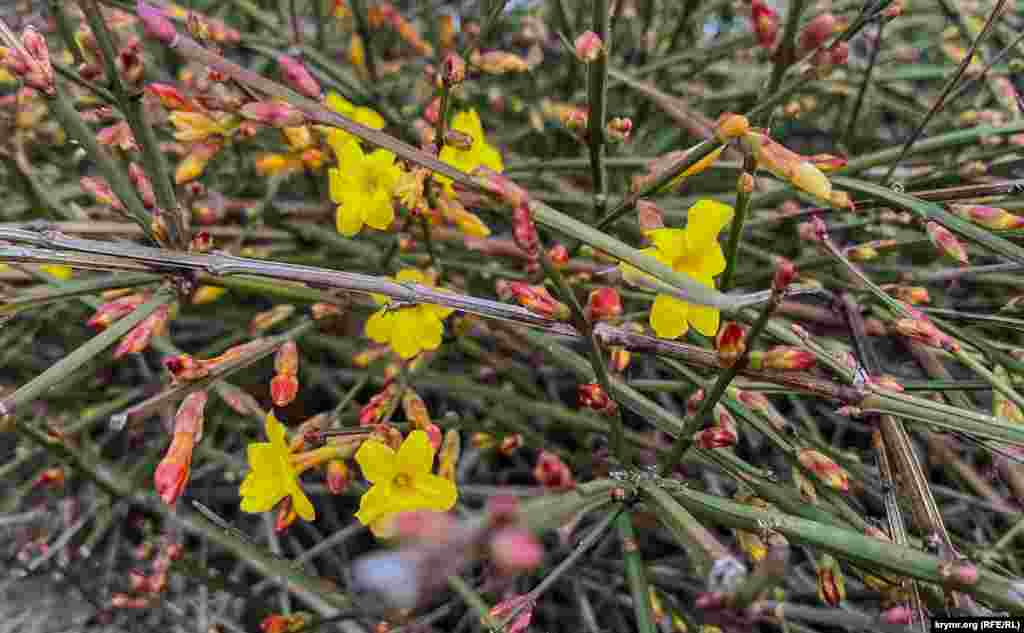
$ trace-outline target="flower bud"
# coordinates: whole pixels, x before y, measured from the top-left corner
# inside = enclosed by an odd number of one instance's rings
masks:
[[[894,331],[901,335],[929,346],[955,353],[959,348],[959,344],[951,337],[940,330],[924,316],[907,318],[897,319],[892,325]]]
[[[288,319],[294,314],[296,307],[289,304],[280,304],[267,311],[259,313],[250,321],[249,332],[250,336],[257,336]]]
[[[801,465],[815,474],[820,481],[831,488],[845,492],[849,492],[849,476],[847,472],[829,457],[813,449],[804,449],[798,452],[797,458]]]
[[[599,36],[592,31],[585,31],[577,37],[574,44],[575,54],[578,60],[583,63],[591,63],[597,61],[604,53],[604,47],[603,42]]]
[[[880,618],[884,623],[896,626],[900,625],[907,626],[912,624],[914,617],[914,611],[909,607],[904,605],[900,605],[888,609],[881,614]]]
[[[834,608],[839,606],[846,598],[845,581],[841,568],[835,558],[828,554],[823,554],[817,563],[817,585],[819,599],[824,603]]]
[[[102,330],[107,328],[110,324],[131,312],[144,303],[146,296],[138,293],[125,296],[103,304],[98,307],[96,312],[87,322],[87,326],[97,330]]]
[[[113,353],[113,358],[118,359],[129,353],[140,353],[148,347],[152,337],[164,333],[169,317],[169,307],[165,305],[159,308],[123,337]]]
[[[728,426],[723,426],[715,425],[698,432],[693,436],[693,441],[698,447],[709,450],[734,446],[738,439],[738,434],[734,425]]]
[[[151,95],[157,99],[165,109],[170,110],[194,111],[195,107],[177,88],[169,84],[166,84],[153,82],[146,85],[144,89],[147,95]]]
[[[475,50],[470,59],[471,63],[479,68],[483,72],[487,74],[498,75],[502,75],[508,73],[519,73],[529,71],[529,64],[525,59],[518,55],[502,51],[489,51],[484,53]]]
[[[814,354],[809,351],[789,346],[778,346],[766,351],[754,351],[749,356],[751,369],[762,369],[792,371],[806,370],[812,368],[816,362]]]
[[[833,14],[827,12],[818,15],[808,23],[800,34],[798,42],[797,57],[801,58],[805,55],[823,45],[829,37],[834,34],[838,25],[838,21]]]
[[[154,475],[154,484],[156,492],[167,505],[174,505],[183,491],[188,480],[193,449],[195,445],[201,438],[203,425],[203,413],[207,400],[206,391],[198,391],[190,394],[182,402],[175,417],[174,434],[171,445],[156,469]]]
[[[285,81],[300,93],[315,100],[321,100],[323,95],[320,85],[317,81],[309,72],[301,62],[292,57],[283,54],[278,56],[277,61]]]
[[[500,622],[515,613],[515,617],[502,629],[506,633],[527,633],[532,617],[536,601],[531,599],[529,595],[524,594],[514,596],[499,603],[490,610],[489,614],[493,620]]]
[[[177,354],[179,355],[169,356],[163,360],[163,365],[172,376],[173,381],[181,383],[196,381],[209,375],[209,370],[207,365],[187,354]]]
[[[13,74],[17,75],[30,87],[52,96],[55,92],[54,73],[47,44],[44,36],[37,31],[33,26],[27,26],[22,33],[21,40],[25,50],[12,50],[1,60]]]
[[[406,388],[402,397],[402,406],[405,417],[411,424],[414,429],[425,430],[433,423],[426,405],[422,398],[411,388]]]
[[[535,478],[542,486],[550,491],[565,491],[575,488],[575,481],[569,468],[557,454],[546,451],[541,451],[533,472]]]
[[[740,357],[746,349],[745,339],[746,333],[746,328],[735,322],[729,321],[722,325],[716,337],[715,343],[721,365],[730,368]]]
[[[598,383],[588,383],[579,385],[578,390],[578,397],[580,406],[599,412],[609,414],[613,414],[617,409],[617,405],[602,388]]]
[[[642,232],[646,232],[659,229],[664,228],[663,214],[660,208],[654,203],[645,199],[639,199],[636,205],[639,225]]]
[[[519,527],[506,527],[498,530],[491,539],[489,545],[492,562],[503,572],[507,574],[519,573],[535,569],[543,560],[543,548],[531,532]]]
[[[457,86],[465,80],[466,66],[465,60],[456,53],[448,53],[442,61],[441,77],[444,84],[450,87]]]
[[[776,293],[782,293],[792,284],[796,276],[796,270],[794,264],[788,259],[778,256],[775,260],[775,272],[773,277],[772,290]]]
[[[538,314],[554,319],[564,321],[569,319],[570,311],[566,305],[554,299],[544,286],[532,286],[522,282],[500,280],[496,285],[497,295],[503,299],[514,298],[524,307]]]
[[[384,415],[394,401],[398,394],[398,387],[393,383],[388,385],[381,391],[373,396],[360,410],[359,419],[360,426],[367,426],[376,424]]]
[[[631,119],[627,117],[614,117],[607,122],[605,133],[608,142],[613,143],[622,143],[628,141],[633,127],[633,123]]]
[[[882,287],[886,292],[897,299],[906,303],[913,305],[925,304],[930,303],[930,296],[927,288],[919,286],[888,285]]]
[[[466,151],[471,149],[473,144],[473,139],[470,135],[460,131],[451,129],[445,131],[444,137],[445,145],[451,146],[461,151]]]
[[[179,164],[175,172],[175,184],[182,185],[197,178],[202,174],[209,162],[222,148],[222,143],[218,141],[202,141],[191,145],[188,153]]]
[[[351,481],[351,474],[350,470],[344,461],[339,459],[333,459],[327,462],[326,471],[326,480],[328,489],[331,494],[338,495],[343,494]]]
[[[746,116],[729,112],[726,112],[721,114],[717,120],[715,132],[716,136],[721,142],[726,143],[734,139],[739,138],[747,134],[750,130],[750,124],[749,120]]]
[[[758,42],[761,47],[768,50],[773,49],[779,33],[780,20],[777,12],[766,4],[763,0],[753,0],[751,4],[751,17],[754,31]]]
[[[1000,208],[979,205],[961,204],[950,204],[949,207],[952,212],[963,218],[994,230],[1006,230],[1024,227],[1024,216],[1013,215]]]
[[[832,192],[832,184],[818,168],[798,154],[790,150],[761,132],[750,131],[743,138],[760,167],[821,199],[829,200]]]
[[[279,534],[285,532],[289,527],[295,523],[298,518],[297,512],[295,510],[290,496],[286,496],[277,504],[277,509],[274,527],[274,531]]]
[[[136,12],[145,27],[147,33],[163,43],[173,47],[176,39],[178,35],[173,23],[164,16],[163,12],[142,0],[138,0],[136,4]]]
[[[88,193],[99,203],[107,206],[116,211],[124,212],[125,208],[123,204],[120,200],[113,192],[107,181],[99,177],[82,177],[80,180],[80,185],[84,191]]]
[[[623,309],[621,299],[617,290],[611,287],[602,287],[592,291],[589,295],[587,304],[585,310],[585,315],[589,322],[615,319],[621,316]]]
[[[827,154],[816,154],[805,158],[824,173],[828,173],[839,170],[846,166],[849,161],[844,157]]]
[[[262,410],[258,401],[250,394],[237,387],[229,386],[222,382],[218,387],[218,393],[223,401],[236,413],[243,416],[250,416],[258,418],[265,418],[267,413]]]
[[[99,144],[106,147],[116,147],[127,152],[137,151],[139,148],[130,128],[126,122],[122,121],[103,128],[98,131],[96,137]]]
[[[306,115],[302,111],[286,102],[280,101],[255,101],[243,105],[239,112],[244,118],[278,128],[299,126],[306,123]]]
[[[272,401],[276,407],[285,407],[292,403],[296,397],[299,387],[299,382],[295,375],[285,374],[277,374],[272,379],[270,385],[270,390]]]
[[[144,207],[148,210],[152,210],[156,205],[156,200],[154,191],[150,181],[141,167],[135,163],[130,163],[128,169],[129,177],[137,192]]]
[[[340,317],[343,313],[342,309],[338,306],[334,304],[322,302],[318,302],[309,307],[314,320],[319,322]]]
[[[547,255],[552,265],[557,269],[562,269],[569,262],[569,252],[565,245],[559,243],[555,245],[548,250]]]
[[[473,170],[472,174],[477,182],[490,193],[509,206],[517,210],[522,207],[526,207],[527,213],[530,200],[528,192],[507,177],[484,166],[480,166]]]
[[[445,434],[439,453],[439,460],[438,475],[444,478],[454,482],[457,474],[456,468],[461,452],[461,437],[458,431],[454,429],[449,429]]]

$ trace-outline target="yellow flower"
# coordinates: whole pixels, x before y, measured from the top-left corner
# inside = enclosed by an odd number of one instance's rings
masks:
[[[391,224],[395,216],[392,198],[401,173],[400,169],[395,163],[394,153],[381,149],[365,154],[356,141],[350,138],[331,143],[337,155],[339,167],[329,169],[329,181],[331,198],[337,204],[336,221],[337,230],[342,234],[349,237],[356,235],[365,224],[380,230],[386,230]]]
[[[453,312],[452,308],[429,304],[424,304],[392,309],[385,305],[387,300],[383,296],[374,295],[375,302],[384,306],[368,319],[365,328],[366,335],[375,342],[389,344],[394,351],[404,359],[412,358],[424,350],[434,350],[440,346],[444,330],[443,320]],[[421,271],[414,269],[404,269],[398,273],[395,279],[400,282],[411,282],[423,285],[432,285]]]
[[[285,497],[291,498],[293,508],[300,517],[311,522],[315,517],[314,507],[301,488],[296,470],[292,464],[284,427],[272,413],[267,415],[265,430],[270,443],[249,443],[248,448],[248,458],[251,470],[240,486],[241,510],[250,513],[258,513],[270,510]]]
[[[702,199],[689,208],[687,226],[683,229],[661,228],[644,232],[655,246],[641,251],[676,271],[688,275],[704,286],[714,288],[714,277],[725,270],[726,261],[718,241],[719,232],[732,220],[733,209],[727,205],[712,200]],[[672,339],[681,337],[692,324],[702,335],[713,337],[717,332],[719,321],[719,311],[713,307],[690,303],[666,294],[658,294],[651,310],[649,321],[658,337]],[[638,276],[639,271],[623,263],[622,269],[627,281]]]
[[[174,135],[177,140],[187,142],[203,140],[211,136],[227,136],[234,127],[237,122],[235,117],[228,115],[219,120],[211,117],[205,113],[177,110],[170,114],[168,118],[177,130]]]
[[[499,173],[503,171],[503,163],[500,153],[493,147],[486,142],[481,121],[476,111],[472,110],[457,113],[451,122],[451,129],[467,135],[472,141],[469,149],[462,150],[450,145],[445,145],[438,156],[441,161],[469,174],[478,166],[485,166]],[[441,183],[447,188],[451,187],[451,179],[437,174],[436,180]]]
[[[381,535],[391,517],[398,513],[421,510],[446,511],[454,507],[458,494],[454,483],[433,473],[434,451],[426,432],[414,429],[405,439],[397,452],[383,443],[373,440],[365,441],[354,456],[362,470],[364,477],[374,485],[361,497],[359,510],[355,516],[362,524],[370,526],[374,534]]]
[[[227,292],[226,288],[214,286],[204,285],[199,287],[193,295],[192,302],[195,305],[205,304],[214,302]]]
[[[329,92],[326,98],[326,106],[335,112],[364,126],[377,130],[384,129],[384,120],[381,115],[374,110],[366,107],[356,106],[337,93]],[[345,131],[337,128],[325,128],[326,135],[330,144],[334,146],[347,139],[357,138]]]
[[[50,265],[44,265],[40,267],[41,270],[53,276],[59,280],[69,280],[73,275],[73,271],[71,267],[64,265],[52,264]]]

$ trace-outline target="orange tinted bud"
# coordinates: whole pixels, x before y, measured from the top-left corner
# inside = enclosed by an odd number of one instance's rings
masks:
[[[291,375],[296,375],[298,370],[299,360],[299,355],[297,346],[294,341],[289,340],[282,344],[276,352],[274,364],[275,370],[278,374]]]
[[[136,597],[121,593],[115,593],[111,595],[110,604],[111,608],[128,609],[143,609],[149,607],[149,598],[140,596]]]
[[[849,161],[844,157],[827,154],[816,154],[805,158],[824,173],[829,173],[840,169],[846,166]]]
[[[124,151],[137,151],[139,147],[127,123],[123,121],[103,128],[98,131],[96,136],[98,144],[108,147],[116,147]]]
[[[328,489],[332,495],[339,495],[344,493],[351,481],[351,474],[350,470],[344,461],[339,459],[333,459],[328,462],[326,468],[326,480]]]
[[[54,73],[46,40],[34,27],[29,26],[24,29],[21,38],[24,50],[12,49],[1,60],[12,73],[20,77],[25,84],[48,95],[55,95]]]
[[[140,353],[148,347],[153,336],[162,334],[165,329],[169,316],[169,309],[166,305],[159,308],[124,336],[113,353],[113,357],[117,359],[129,353]]]
[[[461,454],[461,437],[458,431],[454,429],[450,429],[445,434],[439,453],[439,462],[438,475],[449,480],[454,482],[457,474],[456,469],[459,458]]]
[[[725,323],[719,330],[716,340],[716,347],[721,363],[727,367],[732,366],[736,362],[746,349],[745,339],[746,329],[741,325],[735,322],[730,322]]]
[[[442,431],[436,424],[431,423],[423,429],[426,433],[435,453],[439,451],[443,440]]]
[[[601,413],[612,414],[617,410],[617,405],[602,388],[598,383],[589,383],[579,385],[578,390],[578,398],[581,406]]]
[[[777,346],[765,352],[755,351],[750,354],[750,364],[753,369],[798,370],[807,370],[814,366],[816,362],[814,354],[808,351],[793,347],[785,346]]]
[[[592,291],[589,295],[585,311],[586,318],[591,321],[597,321],[614,319],[622,315],[623,309],[620,295],[616,289],[609,287],[602,287]]]
[[[274,527],[275,533],[282,533],[288,529],[299,518],[294,508],[290,496],[286,496],[278,503]]]
[[[720,115],[716,123],[716,136],[721,142],[726,143],[736,138],[743,136],[749,132],[750,128],[749,119],[742,115],[727,112]]]
[[[163,107],[169,110],[179,110],[192,111],[194,107],[191,102],[172,85],[159,83],[150,83],[144,88],[145,92],[153,96],[159,100]]]
[[[831,555],[823,554],[817,566],[817,584],[819,600],[832,607],[837,607],[846,599],[846,594],[844,577],[838,563]]]
[[[412,425],[416,429],[424,430],[433,423],[426,405],[422,398],[412,388],[407,388],[402,397],[402,405],[404,414],[406,418]]]
[[[547,489],[553,491],[563,491],[575,488],[575,482],[571,471],[558,455],[547,451],[541,451],[533,473],[536,480]]]
[[[156,199],[152,184],[141,167],[135,163],[130,163],[128,171],[129,177],[137,192],[143,205],[146,209],[151,210],[156,206]]]
[[[796,277],[796,270],[794,264],[788,259],[778,256],[775,260],[775,272],[773,277],[772,290],[776,293],[781,293],[792,284]]]
[[[798,452],[798,460],[801,465],[816,475],[820,481],[831,488],[845,492],[849,492],[849,476],[847,472],[829,457],[815,450],[809,449],[804,449]]]
[[[870,376],[867,382],[881,389],[898,392],[903,392],[904,388],[897,380],[897,379],[889,375]]]
[[[455,86],[461,84],[465,78],[466,67],[465,60],[457,54],[453,53],[448,53],[442,61],[441,68],[441,77],[446,86]]]
[[[65,472],[63,468],[57,467],[51,467],[43,470],[35,480],[34,485],[38,487],[58,487],[63,486],[65,479]]]
[[[887,286],[883,287],[887,293],[901,301],[913,305],[930,303],[930,296],[927,288],[916,286]]]
[[[570,315],[569,308],[564,304],[554,299],[544,286],[531,286],[523,282],[498,280],[497,287],[498,296],[504,298],[515,298],[521,305],[534,312],[550,318],[563,321],[568,319]]]
[[[209,162],[220,150],[222,146],[221,141],[204,141],[192,145],[189,152],[179,164],[175,173],[175,183],[181,185],[198,177],[202,174]]]
[[[591,63],[598,60],[604,53],[604,44],[600,37],[592,31],[585,31],[577,37],[574,44],[575,54],[579,61],[585,63]]]
[[[609,143],[622,143],[628,141],[633,127],[633,123],[631,119],[626,117],[614,117],[607,122],[605,132],[606,138]]]
[[[165,358],[163,361],[164,366],[172,376],[174,382],[191,382],[205,377],[209,375],[209,370],[206,365],[187,354],[180,354]]]
[[[845,252],[846,256],[851,260],[855,262],[866,262],[877,258],[879,253],[874,242],[867,243],[847,248]]]
[[[893,329],[899,334],[927,345],[952,352],[959,349],[958,343],[949,336],[941,331],[931,322],[923,317],[897,319],[892,325]]]
[[[1003,209],[989,206],[962,204],[951,204],[948,208],[956,214],[970,221],[995,230],[1005,230],[1021,228],[1024,224],[1024,217],[1011,214]]]
[[[302,111],[286,102],[278,101],[258,101],[245,104],[238,112],[247,119],[275,127],[291,127],[303,125],[306,121],[306,116]]]
[[[250,335],[255,336],[260,334],[281,323],[292,316],[295,311],[295,306],[288,304],[282,304],[276,306],[269,310],[255,315],[250,323],[249,330]]]
[[[548,250],[547,255],[553,266],[558,269],[562,268],[569,262],[569,250],[562,244],[557,244]]]
[[[498,451],[507,456],[511,455],[519,448],[523,446],[523,438],[521,434],[516,433],[503,437],[498,446]]]
[[[258,401],[250,394],[234,386],[226,386],[224,382],[218,386],[218,393],[222,399],[232,410],[240,415],[260,418],[264,418],[266,414],[262,409]]]
[[[614,346],[609,349],[609,362],[608,367],[612,372],[619,373],[623,373],[628,367],[631,361],[631,353],[627,348],[620,346]]]
[[[290,615],[273,614],[264,618],[260,625],[261,633],[293,633],[305,628],[308,622],[307,616],[301,612]]]
[[[361,426],[366,426],[375,424],[379,422],[391,405],[397,395],[397,385],[390,384],[380,392],[374,395],[360,411],[359,418],[359,422]]]
[[[344,312],[335,304],[320,302],[313,304],[310,308],[313,319],[319,321],[340,317]]]
[[[484,73],[495,75],[502,75],[508,73],[520,73],[529,70],[529,65],[527,61],[518,55],[502,51],[490,51],[482,54],[476,50],[471,56],[470,60],[472,64],[478,67]]]
[[[299,382],[295,375],[285,374],[277,374],[272,379],[270,385],[270,390],[272,401],[276,407],[285,407],[292,403],[297,395],[299,387]]]
[[[174,505],[184,489],[189,476],[191,459],[195,442],[194,435],[187,433],[175,433],[171,446],[157,467],[154,474],[154,487],[156,492],[167,505]]]
[[[847,192],[833,189],[828,199],[830,206],[837,209],[846,209],[852,211],[856,210],[855,204],[852,200]]]
[[[133,294],[103,304],[98,307],[96,312],[87,322],[87,326],[99,330],[106,329],[110,324],[131,312],[139,306],[145,301],[145,295],[139,294]]]
[[[472,174],[477,182],[490,193],[511,207],[515,209],[529,205],[530,199],[528,192],[507,177],[484,166],[475,168]]]
[[[80,186],[98,202],[108,206],[117,211],[124,211],[125,207],[113,192],[109,185],[104,179],[97,177],[84,177],[80,179]]]
[[[758,42],[760,46],[766,49],[773,49],[778,36],[780,19],[778,13],[761,0],[754,0],[751,4],[751,13],[752,25]]]
[[[207,230],[200,230],[193,235],[189,245],[189,251],[196,253],[205,253],[213,249],[214,244],[212,235]]]

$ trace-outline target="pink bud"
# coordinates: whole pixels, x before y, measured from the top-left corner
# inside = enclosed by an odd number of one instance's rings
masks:
[[[240,110],[240,114],[248,119],[275,127],[295,127],[303,124],[306,120],[305,114],[290,104],[277,101],[259,101],[245,104]]]
[[[578,36],[575,41],[575,53],[578,60],[584,63],[591,63],[598,60],[604,51],[604,47],[603,42],[599,36],[592,31],[586,31]]]
[[[527,595],[518,595],[499,603],[491,609],[490,616],[495,619],[503,620],[515,613],[515,617],[503,629],[504,633],[526,633],[530,623],[536,602]]]
[[[961,264],[965,265],[969,262],[966,250],[957,238],[946,228],[934,221],[929,221],[926,225],[926,232],[930,240],[935,247],[944,254]]]
[[[278,55],[277,61],[284,77],[286,81],[300,93],[313,99],[320,100],[322,97],[322,92],[319,84],[301,62],[287,55]]]
[[[506,573],[517,573],[534,569],[543,561],[543,548],[532,533],[522,528],[514,527],[499,529],[490,542],[490,548],[492,560],[499,569]]]
[[[808,53],[822,45],[836,31],[837,20],[833,14],[827,12],[819,15],[810,21],[801,33],[799,38],[798,57],[802,57]]]
[[[913,618],[913,610],[906,606],[897,606],[884,611],[881,615],[881,620],[887,624],[896,625],[908,625],[912,624]]]
[[[149,4],[140,0],[136,4],[136,12],[139,18],[143,23],[148,33],[160,41],[173,47],[178,34],[173,24],[164,16],[163,12]]]
[[[788,286],[792,284],[796,276],[796,270],[794,264],[786,258],[778,257],[775,261],[775,272],[772,287],[774,293],[783,292]]]

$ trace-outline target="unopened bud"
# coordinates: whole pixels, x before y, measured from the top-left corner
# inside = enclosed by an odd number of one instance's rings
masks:
[[[716,123],[716,128],[715,133],[720,142],[727,143],[732,140],[746,135],[750,130],[750,124],[749,120],[746,116],[728,112],[720,115]]]
[[[604,44],[600,37],[592,31],[585,31],[576,38],[575,43],[575,55],[580,62],[587,63],[591,63],[598,60],[604,53]]]
[[[724,324],[720,329],[716,337],[716,347],[721,364],[726,367],[732,366],[740,357],[746,349],[745,337],[746,333],[746,329],[741,325],[735,322],[729,321]]]
[[[969,262],[966,250],[960,241],[947,229],[935,221],[929,221],[926,225],[926,232],[930,241],[941,253],[961,264],[965,266]]]
[[[736,188],[737,186],[737,192],[742,193],[749,194],[753,192],[755,185],[755,180],[752,174],[743,171],[738,178]]]
[[[259,313],[253,317],[250,323],[249,332],[250,336],[256,336],[264,332],[281,323],[292,316],[296,310],[295,306],[288,304],[280,304],[267,311]]]
[[[492,562],[503,572],[509,574],[522,572],[531,570],[539,566],[543,559],[544,548],[532,533],[524,528],[516,527],[507,527],[497,531],[491,539],[489,545]]]
[[[818,15],[808,23],[800,34],[799,39],[799,44],[797,50],[797,57],[801,57],[823,45],[835,32],[838,25],[838,21],[833,14],[827,12]]]
[[[351,481],[351,474],[350,470],[343,460],[337,459],[332,459],[327,463],[326,470],[326,475],[327,487],[331,494],[338,495],[343,494]]]
[[[441,77],[444,84],[450,87],[461,84],[465,80],[466,66],[465,60],[456,53],[448,53],[442,61]]]
[[[846,599],[845,580],[841,569],[835,558],[828,554],[823,554],[817,563],[817,586],[819,599],[824,603],[832,607],[837,607]]]
[[[645,232],[664,228],[663,214],[660,208],[654,203],[645,199],[640,199],[636,205],[641,232]]]
[[[831,488],[845,492],[849,491],[849,476],[847,472],[829,457],[818,451],[811,449],[804,449],[798,452],[798,460],[801,465],[813,473],[823,483]]]
[[[286,496],[278,503],[274,527],[274,531],[279,534],[285,532],[289,527],[295,523],[298,518],[297,512],[295,510],[290,496]]]
[[[940,330],[930,321],[924,317],[901,318],[894,321],[892,327],[896,333],[920,342],[926,345],[952,352],[959,350],[959,344],[951,337]]]
[[[322,91],[320,86],[316,79],[312,76],[302,63],[294,58],[287,55],[279,55],[277,61],[285,81],[302,94],[306,96],[319,101],[322,97]]]
[[[306,116],[302,111],[286,102],[280,101],[257,101],[244,104],[239,112],[244,118],[277,128],[300,126],[306,122]]]
[[[444,478],[454,482],[457,474],[456,469],[461,452],[461,437],[458,431],[454,429],[449,429],[445,434],[439,453],[439,460],[438,475]]]
[[[140,353],[148,347],[152,337],[163,333],[169,318],[169,307],[165,305],[160,307],[153,313],[125,335],[113,352],[113,356],[116,360],[129,353]]]
[[[462,151],[466,151],[471,149],[473,145],[473,139],[470,135],[458,130],[449,129],[445,131],[444,138],[445,144]]]
[[[616,289],[609,287],[602,287],[591,291],[585,310],[585,315],[589,321],[597,321],[614,319],[621,316],[623,309],[620,295]]]
[[[411,388],[406,388],[402,397],[402,406],[405,417],[411,424],[414,429],[425,430],[433,423],[426,404],[416,391]]]
[[[557,244],[548,250],[547,255],[552,265],[557,269],[563,268],[569,262],[569,252],[566,246],[562,244]]]
[[[209,370],[207,365],[187,354],[178,354],[164,359],[163,364],[170,374],[175,382],[191,382],[205,377],[209,375]]]
[[[557,454],[546,451],[541,451],[533,472],[535,479],[547,489],[554,491],[563,491],[575,488],[575,481],[569,468]]]
[[[952,204],[948,207],[955,214],[968,220],[994,230],[1006,230],[1024,227],[1024,216],[1013,215],[1000,208],[980,205],[960,204]]]
[[[751,18],[756,38],[760,46],[767,50],[773,49],[779,33],[780,25],[780,19],[777,12],[762,0],[753,0],[751,4]]]
[[[775,293],[782,293],[792,284],[796,277],[796,270],[794,264],[789,260],[778,256],[775,261],[775,272],[773,277],[772,290]]]
[[[612,143],[620,143],[628,141],[634,124],[630,118],[620,117],[614,117],[607,122],[605,132],[607,140]]]
[[[164,16],[163,12],[149,4],[140,0],[136,4],[136,13],[150,35],[165,44],[173,46],[177,33],[173,23]]]
[[[581,406],[601,413],[612,414],[617,410],[617,405],[602,388],[598,383],[579,384],[578,391],[579,402]]]
[[[506,299],[513,298],[523,306],[534,312],[553,319],[564,321],[570,317],[570,310],[566,305],[553,298],[544,286],[532,286],[522,282],[499,280],[496,288],[498,296]]]

